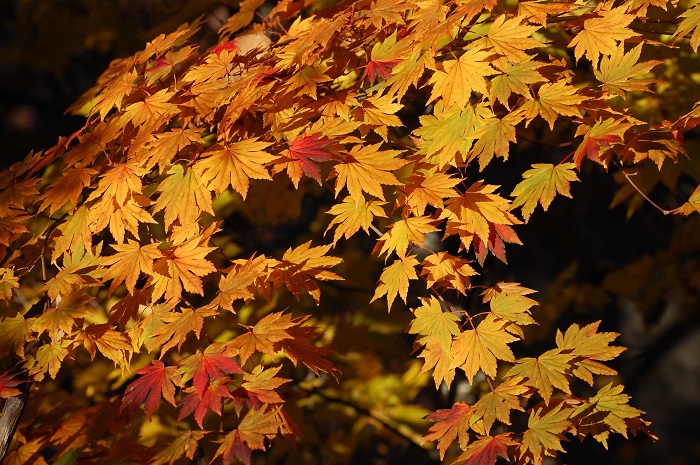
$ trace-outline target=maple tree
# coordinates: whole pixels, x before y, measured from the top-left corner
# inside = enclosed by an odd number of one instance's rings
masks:
[[[648,195],[658,183],[675,189],[682,174],[698,181],[682,138],[700,124],[700,103],[682,112],[652,111],[637,98],[651,93],[662,102],[675,97],[670,81],[679,58],[697,55],[700,44],[700,5],[650,0],[583,2],[449,0],[366,0],[334,3],[282,0],[264,15],[261,0],[244,0],[219,31],[216,46],[196,46],[201,19],[152,40],[139,53],[114,61],[97,82],[70,110],[86,118],[83,128],[0,172],[0,396],[3,400],[1,454],[7,463],[182,463],[192,460],[251,463],[255,452],[279,460],[296,445],[306,453],[323,441],[323,424],[348,418],[387,430],[416,448],[437,449],[440,460],[493,465],[497,460],[538,465],[564,451],[562,440],[589,437],[607,447],[610,435],[653,434],[608,363],[622,353],[617,333],[600,330],[600,321],[575,322],[553,331],[542,351],[523,350],[538,323],[534,290],[514,282],[489,280],[489,262],[506,262],[506,248],[523,245],[517,231],[562,196],[572,198],[571,183],[586,181],[586,169],[612,170],[621,187],[613,202],[627,201],[630,213],[646,200],[664,215],[688,216],[700,210],[700,186],[675,209],[662,209]],[[304,231],[275,249],[260,238],[252,248],[237,239],[241,224],[274,224],[282,218],[298,219]],[[518,146],[534,143],[552,146],[549,163],[535,159],[509,190],[499,186]],[[392,347],[406,362],[397,375],[366,349],[370,340],[394,332],[409,333],[413,346]],[[467,384],[472,397],[432,411],[415,398],[434,384],[436,391]],[[91,370],[102,380],[82,387],[83,396],[58,395],[66,372]],[[339,458],[350,453],[353,443],[334,452]]]

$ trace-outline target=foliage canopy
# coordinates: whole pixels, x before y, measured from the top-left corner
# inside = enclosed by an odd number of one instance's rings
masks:
[[[253,451],[266,451],[271,461],[342,462],[357,448],[368,425],[388,432],[391,441],[408,441],[414,448],[437,448],[439,457],[469,464],[494,464],[499,456],[511,462],[539,464],[563,451],[563,439],[590,436],[607,447],[610,434],[652,433],[607,364],[625,349],[613,344],[618,334],[599,330],[599,322],[574,323],[551,334],[549,349],[534,353],[523,349],[534,333],[533,290],[512,282],[490,282],[488,261],[506,261],[506,244],[521,244],[517,229],[562,196],[571,197],[571,184],[594,165],[621,174],[617,202],[628,200],[630,214],[658,183],[674,189],[681,175],[700,180],[685,151],[683,136],[700,123],[700,109],[664,106],[678,98],[679,61],[696,56],[700,42],[700,5],[652,0],[584,2],[449,0],[363,0],[331,4],[283,0],[263,16],[260,0],[244,0],[218,33],[218,43],[204,51],[195,44],[201,21],[157,37],[136,55],[117,60],[70,110],[88,117],[83,129],[0,173],[0,342],[3,425],[16,438],[6,463],[172,463],[189,460],[251,463]],[[535,143],[551,149],[522,173],[510,192],[499,187],[507,172],[519,169],[508,156]],[[431,411],[419,397],[434,384],[442,393],[459,384],[469,386],[471,397]],[[658,208],[665,214],[689,215],[700,209],[700,187],[676,210]],[[26,403],[25,420],[17,430],[7,424],[10,402]],[[382,338],[406,331],[410,344],[382,345]],[[275,225],[292,222],[293,237],[275,237]],[[338,422],[358,434],[339,441]]]

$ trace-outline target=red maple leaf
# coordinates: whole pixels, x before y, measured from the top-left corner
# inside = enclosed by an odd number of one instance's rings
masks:
[[[320,132],[315,134],[302,136],[292,141],[289,147],[290,158],[295,162],[298,163],[305,174],[320,183],[321,179],[320,168],[317,162],[333,160],[335,156],[324,148],[331,143],[331,139],[322,138]]]
[[[227,354],[228,349],[224,345],[215,343],[208,347],[202,352],[198,350],[196,354],[183,358],[179,363],[184,383],[192,377],[195,390],[201,399],[208,383],[231,374],[242,374],[244,373],[239,364]]]
[[[209,384],[201,395],[196,390],[189,393],[184,397],[180,405],[181,410],[178,416],[178,422],[194,412],[195,422],[203,429],[203,420],[207,411],[211,410],[221,416],[221,409],[224,398],[232,398],[231,392],[226,384],[231,381],[229,378],[218,378]]]
[[[481,437],[468,445],[467,449],[458,457],[457,463],[465,459],[464,465],[494,465],[498,455],[507,460],[508,458],[508,446],[514,446],[519,444],[511,439],[511,433],[504,433],[493,437],[489,436]]]
[[[399,60],[381,61],[382,60],[375,61],[373,60],[368,63],[362,76],[363,80],[366,76],[372,85],[373,85],[377,77],[382,77],[381,78],[386,80],[390,78],[392,69],[400,62]]]
[[[212,53],[219,55],[221,52],[225,50],[230,51],[238,50],[240,48],[235,44],[238,40],[238,38],[236,38],[224,43],[217,46],[212,50]]]
[[[584,141],[582,150],[577,151],[577,153],[584,153],[590,159],[597,162],[601,162],[599,156],[601,149],[609,146],[614,143],[623,141],[621,137],[617,135],[607,135],[602,137],[589,137]],[[580,155],[575,161],[578,167],[580,166],[581,158]]]
[[[0,375],[0,398],[8,398],[16,396],[22,393],[20,390],[13,388],[24,381],[13,379],[15,375],[8,373],[4,374]]]
[[[126,390],[120,410],[131,414],[137,405],[145,403],[145,408],[149,421],[151,413],[159,406],[161,400],[161,396],[173,405],[176,405],[174,397],[175,391],[175,385],[181,386],[181,378],[177,371],[176,367],[167,367],[159,360],[153,360],[151,365],[136,371],[141,376],[130,384]]]

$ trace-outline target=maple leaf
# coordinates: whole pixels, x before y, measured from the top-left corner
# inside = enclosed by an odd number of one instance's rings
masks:
[[[227,143],[222,146],[217,144],[203,153],[206,158],[200,159],[194,166],[195,171],[199,172],[203,183],[219,195],[230,186],[245,199],[249,188],[249,179],[264,179],[271,180],[270,174],[264,166],[268,163],[274,161],[278,157],[263,150],[272,144],[258,141],[256,137],[231,143]]]
[[[177,372],[177,368],[173,366],[167,366],[159,360],[152,360],[151,365],[135,371],[140,377],[130,383],[126,389],[120,409],[130,415],[137,406],[143,403],[149,420],[151,415],[158,407],[162,397],[174,406],[176,405],[175,398],[175,386],[182,386],[182,382],[180,376]]]
[[[250,460],[251,450],[265,450],[264,439],[274,437],[277,433],[281,425],[277,417],[278,409],[268,409],[264,406],[259,409],[249,410],[241,422],[236,429],[226,435],[220,446],[215,453],[214,458],[221,456],[225,465],[229,465],[235,456],[247,465],[250,465]]]
[[[368,234],[375,216],[386,218],[386,214],[382,206],[386,202],[381,202],[376,200],[364,201],[364,194],[361,199],[355,198],[351,196],[346,196],[341,203],[335,205],[325,213],[336,216],[330,222],[324,235],[334,226],[336,226],[333,239],[334,246],[341,237],[350,238],[361,228]]]
[[[531,37],[532,33],[536,31],[540,27],[524,25],[521,18],[513,18],[506,20],[506,15],[499,15],[491,25],[489,31],[485,37],[474,42],[473,47],[480,47],[485,49],[492,48],[494,52],[502,55],[511,62],[518,63],[529,57],[524,51],[541,46],[544,45]]]
[[[536,324],[536,321],[532,318],[530,308],[538,303],[534,300],[529,298],[521,294],[513,294],[499,293],[489,301],[492,314],[501,319],[512,322],[504,328],[521,338],[525,337],[519,326],[524,325]]]
[[[383,89],[387,89],[386,94],[400,100],[406,93],[411,85],[417,88],[419,81],[426,69],[436,70],[434,58],[430,53],[426,53],[416,52],[408,59],[401,61],[392,68],[392,75],[386,82]]]
[[[247,396],[251,401],[251,408],[256,409],[261,408],[263,404],[268,404],[283,403],[284,401],[275,390],[275,389],[283,384],[290,382],[291,380],[283,378],[275,377],[282,367],[281,365],[270,369],[264,369],[262,365],[258,365],[249,373],[245,373],[240,388],[245,391]]]
[[[571,369],[571,362],[575,357],[565,353],[558,349],[554,349],[545,352],[537,358],[522,358],[517,361],[516,365],[509,370],[507,376],[512,378],[513,376],[527,378],[523,383],[536,389],[544,400],[546,405],[549,405],[553,390],[553,386],[570,395],[569,382],[565,373]]]
[[[376,78],[379,77],[385,80],[389,79],[392,74],[392,68],[401,61],[403,57],[411,47],[410,41],[399,41],[397,44],[397,33],[396,31],[388,37],[382,42],[375,43],[371,51],[371,58],[366,66],[361,79],[368,78],[370,85],[374,85]]]
[[[483,428],[485,432],[489,432],[494,422],[497,420],[505,424],[510,425],[510,412],[514,409],[520,411],[524,411],[521,402],[522,395],[528,391],[527,387],[521,384],[522,378],[518,377],[514,377],[505,380],[492,391],[485,393],[474,405],[474,414],[483,420]]]
[[[280,312],[275,312],[264,317],[249,330],[248,332],[238,336],[229,343],[231,348],[239,349],[239,356],[243,365],[255,351],[270,355],[276,352],[274,347],[275,343],[292,337],[287,330],[296,325],[292,320],[291,315]]]
[[[417,334],[417,342],[424,345],[431,340],[436,340],[448,352],[452,345],[452,336],[456,336],[460,334],[460,329],[456,322],[461,321],[461,317],[451,312],[443,311],[441,304],[435,297],[422,298],[422,306],[413,310],[415,317],[411,322],[406,331],[410,334]]]
[[[213,215],[210,191],[205,187],[207,180],[194,169],[188,169],[186,173],[182,165],[174,164],[167,173],[171,174],[159,184],[157,190],[161,192],[153,209],[153,214],[165,208],[165,224],[167,229],[177,218],[182,226],[196,222],[201,212],[204,211]]]
[[[115,199],[119,205],[123,205],[127,199],[134,193],[141,194],[142,190],[142,182],[141,177],[147,174],[148,170],[140,166],[137,162],[131,161],[132,162],[114,164],[111,168],[101,175],[96,189],[88,196],[87,200],[91,201],[99,198],[104,199]]]
[[[60,341],[54,341],[49,344],[44,344],[38,349],[34,358],[28,357],[24,366],[29,369],[29,374],[35,381],[39,382],[43,380],[47,372],[54,380],[61,366],[62,362],[69,353],[67,348],[71,342],[65,339]]]
[[[476,140],[468,159],[478,158],[480,171],[491,161],[494,155],[507,161],[509,150],[509,142],[516,142],[516,135],[515,126],[522,120],[524,116],[522,111],[519,110],[508,114],[502,118],[494,117],[483,119],[480,126],[468,137]]]
[[[5,399],[16,396],[21,394],[21,390],[14,388],[25,381],[15,379],[16,375],[8,372],[6,373],[0,374],[0,398]]]
[[[143,100],[133,103],[125,108],[124,112],[120,118],[120,124],[125,125],[130,121],[135,127],[150,128],[158,126],[180,112],[175,104],[169,103],[173,96],[173,92],[167,88],[159,91],[151,95],[146,96]]]
[[[186,128],[175,128],[169,131],[162,133],[153,135],[153,139],[149,140],[145,145],[143,150],[143,154],[140,158],[140,161],[148,171],[157,164],[160,168],[161,172],[171,165],[173,158],[182,150],[186,147],[194,143],[203,144],[204,140],[201,136],[201,130],[197,128]]]
[[[611,382],[598,391],[596,395],[577,408],[572,415],[573,421],[576,424],[578,435],[592,434],[595,439],[603,444],[607,448],[607,441],[610,431],[616,432],[627,438],[628,421],[640,417],[644,412],[628,405],[630,397],[622,392],[625,386],[621,385],[614,386]]]
[[[170,441],[165,448],[159,451],[150,461],[148,465],[163,465],[167,463],[171,465],[182,456],[186,456],[189,460],[194,461],[194,456],[198,449],[198,441],[202,439],[207,433],[206,431],[189,430],[180,434]]]
[[[49,308],[40,315],[32,324],[32,330],[37,332],[40,336],[45,330],[51,337],[52,341],[58,341],[60,338],[59,333],[71,333],[76,319],[80,319],[85,317],[89,313],[90,307],[84,304],[93,300],[92,296],[82,294],[81,292],[75,292],[69,295],[63,297],[57,302],[55,307]]]
[[[574,47],[574,52],[577,62],[584,54],[592,63],[597,69],[599,55],[609,56],[615,53],[617,43],[639,35],[628,28],[629,24],[636,18],[633,14],[626,14],[627,6],[621,6],[607,10],[602,9],[607,5],[600,4],[596,11],[597,17],[586,19],[583,23],[583,30],[576,35],[569,43],[569,47]]]
[[[620,44],[615,51],[610,57],[606,56],[601,60],[600,69],[594,69],[594,73],[597,79],[603,83],[603,90],[614,94],[623,98],[626,96],[625,92],[642,91],[650,91],[647,87],[650,84],[658,81],[654,79],[631,79],[631,78],[649,73],[651,69],[658,65],[663,63],[663,61],[655,60],[638,63],[641,53],[642,43],[635,47],[628,53],[624,53],[624,45]]]
[[[0,300],[8,301],[12,299],[13,294],[14,290],[19,288],[19,278],[14,275],[14,270],[6,268],[0,268]]]
[[[240,366],[232,357],[231,351],[222,343],[214,343],[207,346],[203,352],[198,349],[196,353],[181,359],[178,363],[179,368],[178,371],[182,376],[182,382],[185,383],[192,379],[195,390],[201,398],[208,383],[212,382],[227,375],[238,374],[244,373]]]
[[[270,264],[268,260],[265,256],[260,256],[256,257],[252,257],[248,260],[237,260],[229,270],[227,274],[221,277],[219,284],[219,292],[211,304],[230,311],[234,312],[232,304],[235,300],[241,299],[248,301],[255,297],[254,286],[257,280],[269,274],[268,268]]]
[[[427,204],[439,209],[444,208],[444,199],[457,197],[459,195],[453,187],[463,181],[459,178],[454,178],[450,175],[443,173],[437,173],[431,174],[425,173],[421,173],[410,176],[402,189],[402,194],[397,202],[400,204],[406,204],[414,215],[419,216],[424,215]]]
[[[439,252],[430,255],[423,260],[421,274],[425,279],[428,288],[436,285],[456,290],[464,295],[469,287],[470,289],[471,283],[469,277],[478,274],[469,264],[467,260],[449,254],[445,252]]]
[[[459,236],[464,249],[469,249],[474,238],[476,237],[486,244],[493,242],[495,234],[493,225],[501,225],[505,226],[519,223],[518,219],[508,212],[510,205],[509,201],[494,193],[498,186],[485,184],[481,181],[477,181],[458,197],[447,201],[446,206],[438,219],[447,219],[446,232],[447,236],[455,234]]]
[[[92,177],[96,175],[97,171],[77,163],[75,166],[61,173],[62,177],[50,184],[38,198],[38,200],[44,200],[38,210],[41,211],[49,207],[49,215],[51,215],[68,203],[75,206],[84,188],[89,186],[92,181]]]
[[[233,398],[227,384],[230,380],[227,378],[218,378],[207,384],[204,390],[201,394],[195,390],[186,394],[180,405],[181,409],[178,415],[178,422],[193,413],[195,420],[200,427],[203,428],[203,420],[209,409],[221,417],[221,410],[224,398]]]
[[[690,44],[692,49],[697,52],[700,45],[700,6],[696,4],[681,14],[678,18],[684,18],[678,26],[671,38],[675,41],[684,37],[692,31],[692,34],[690,38]]]
[[[270,278],[274,283],[276,290],[283,285],[299,300],[302,289],[306,289],[309,294],[313,297],[317,305],[320,303],[320,289],[314,279],[322,281],[339,280],[343,279],[335,273],[326,269],[341,263],[342,259],[332,256],[326,255],[331,246],[321,246],[311,247],[311,240],[293,249],[289,248],[284,254],[281,261],[275,267]]]
[[[510,195],[514,198],[511,208],[523,207],[522,213],[526,223],[539,202],[542,206],[546,212],[557,193],[571,198],[570,189],[570,181],[580,181],[573,170],[575,163],[562,163],[558,165],[546,164],[533,164],[531,169],[523,173],[523,181],[517,184]]]
[[[419,264],[414,255],[410,255],[397,258],[391,265],[385,267],[379,279],[379,283],[370,302],[372,302],[385,295],[387,296],[389,312],[397,294],[401,297],[404,302],[406,302],[408,290],[409,280],[419,279],[414,268]]]
[[[533,409],[528,420],[528,430],[525,431],[520,448],[522,457],[527,454],[532,456],[533,463],[541,463],[542,454],[554,457],[557,451],[563,451],[560,440],[563,438],[563,433],[571,424],[569,419],[572,413],[570,408],[563,408],[564,404],[562,402],[548,412],[543,409]]]
[[[538,89],[537,96],[534,100],[528,100],[519,108],[525,112],[526,126],[538,115],[542,116],[547,122],[552,130],[558,116],[566,116],[579,117],[581,113],[578,105],[585,101],[585,98],[577,93],[577,88],[570,85],[566,78],[553,83],[545,83]]]
[[[549,3],[546,1],[524,1],[518,3],[518,17],[524,18],[530,22],[538,24],[545,27],[547,23],[547,16],[569,11],[574,7],[573,5],[557,3]]]
[[[316,346],[310,343],[312,337],[317,336],[316,328],[307,325],[302,327],[301,324],[307,317],[301,317],[293,321],[299,325],[286,329],[291,338],[282,340],[275,343],[275,349],[282,350],[289,359],[296,365],[299,361],[310,369],[320,377],[320,371],[325,372],[334,376],[334,378],[339,370],[329,361],[322,357],[331,353],[331,349]]]
[[[186,308],[179,312],[169,312],[161,316],[163,323],[162,327],[153,333],[146,343],[149,351],[153,350],[158,346],[162,345],[161,354],[165,354],[169,349],[177,345],[179,351],[190,332],[194,332],[198,339],[202,329],[204,318],[217,315],[217,310],[205,307],[196,309],[190,308]]]
[[[88,209],[81,205],[67,221],[57,228],[61,233],[61,236],[56,239],[52,256],[52,262],[55,262],[63,254],[73,250],[89,250],[92,243],[92,234],[89,226],[90,222],[89,213]]]
[[[481,125],[483,120],[494,115],[485,104],[470,105],[465,108],[445,108],[442,101],[438,101],[433,110],[433,114],[420,117],[421,126],[413,132],[420,137],[417,143],[420,154],[426,155],[425,161],[434,165],[441,169],[448,165],[455,166],[461,161],[465,160],[475,140],[469,136]]]
[[[320,168],[318,162],[334,160],[335,156],[325,148],[333,141],[322,137],[320,133],[313,133],[315,134],[301,136],[294,139],[289,145],[289,157],[291,161],[287,162],[287,171],[295,187],[298,188],[300,176],[297,171],[296,167],[300,167],[303,173],[315,180],[321,185],[321,177]]]
[[[98,349],[105,357],[111,360],[116,364],[124,368],[129,366],[130,356],[132,349],[130,338],[123,333],[110,329],[109,324],[92,324],[83,330],[79,330],[77,335],[75,341],[83,344],[93,359]]]
[[[463,453],[457,458],[457,462],[465,461],[463,465],[494,465],[498,456],[508,460],[508,448],[519,444],[511,439],[512,433],[503,433],[493,437],[489,436],[481,436],[467,446]]]
[[[26,222],[29,216],[25,215],[17,215],[9,214],[7,215],[0,216],[0,245],[9,246],[11,242],[18,238],[21,234],[29,232],[26,226]]]
[[[578,127],[575,136],[583,135],[584,139],[574,153],[573,158],[578,170],[584,156],[596,162],[603,163],[600,158],[601,148],[606,148],[617,143],[622,143],[625,132],[635,124],[621,119],[607,118],[609,119],[598,119],[593,126],[588,126],[583,124]]]
[[[452,408],[438,410],[428,415],[425,419],[436,422],[421,439],[421,444],[427,441],[438,441],[437,447],[440,454],[440,459],[443,460],[446,451],[455,439],[458,439],[460,447],[465,447],[469,440],[468,432],[471,424],[470,421],[473,414],[473,408],[464,402],[456,402]]]
[[[464,331],[454,339],[452,347],[454,358],[452,366],[462,368],[471,384],[476,373],[480,370],[490,378],[496,378],[497,359],[514,362],[515,358],[508,344],[519,339],[504,330],[507,322],[496,318],[490,314],[473,329]]]
[[[156,224],[157,222],[144,207],[148,207],[151,203],[149,199],[140,195],[136,195],[128,200],[122,205],[113,199],[105,197],[98,203],[94,207],[90,213],[90,224],[91,230],[95,233],[100,233],[108,224],[110,232],[118,244],[124,243],[125,235],[127,231],[137,238],[139,234],[138,230],[139,224],[144,223]]]
[[[152,283],[154,287],[152,297],[154,301],[164,295],[167,300],[181,297],[183,287],[185,291],[203,295],[202,277],[216,271],[216,267],[204,258],[216,247],[205,247],[201,246],[202,237],[196,236],[183,243],[165,251],[164,257],[157,260],[153,266]]]
[[[677,209],[676,214],[681,214],[687,216],[694,212],[700,212],[700,186],[698,186],[691,194],[688,200],[682,206]]]
[[[153,265],[154,261],[163,256],[157,243],[142,246],[137,242],[129,239],[127,244],[112,244],[111,247],[118,252],[104,258],[101,264],[108,268],[103,278],[104,281],[113,280],[109,290],[110,295],[121,283],[125,283],[126,287],[130,294],[134,295],[136,282],[142,272],[150,276],[154,275]]]
[[[381,144],[377,144],[365,146],[359,144],[354,145],[343,161],[335,165],[333,170],[337,175],[335,190],[336,197],[342,188],[347,186],[348,193],[355,199],[363,200],[362,191],[385,201],[381,185],[397,185],[401,184],[391,171],[398,169],[409,162],[395,157],[402,152],[398,150],[388,150],[382,151],[378,150]]]
[[[622,347],[608,345],[618,337],[618,333],[609,332],[597,333],[600,321],[581,327],[577,324],[571,325],[563,335],[559,329],[556,336],[557,347],[572,355],[582,357],[582,360],[574,359],[573,374],[593,386],[593,374],[610,375],[615,375],[616,371],[598,362],[612,360],[626,349]]]
[[[526,97],[531,97],[530,83],[531,84],[547,81],[537,70],[544,65],[542,62],[532,61],[531,56],[513,63],[505,58],[501,58],[491,63],[493,67],[503,73],[491,78],[489,93],[494,102],[500,101],[506,108],[510,109],[508,102],[509,97],[513,93]]]
[[[453,358],[450,350],[446,350],[436,339],[428,340],[424,350],[417,356],[424,359],[424,364],[420,373],[426,373],[433,368],[433,377],[435,384],[437,390],[444,381],[449,389],[455,375],[455,369],[452,365]]]
[[[414,244],[420,248],[424,243],[426,234],[437,231],[436,227],[432,225],[433,219],[428,217],[410,217],[406,219],[394,222],[391,226],[389,230],[380,237],[374,251],[375,253],[381,244],[379,255],[386,253],[388,257],[393,251],[400,257],[406,257],[409,244]]]
[[[26,320],[20,312],[14,317],[6,317],[0,320],[0,356],[4,356],[13,353],[23,357],[25,343],[29,338],[31,334],[31,328],[34,320],[31,318]]]
[[[292,76],[288,81],[289,89],[295,91],[296,95],[308,95],[315,100],[317,99],[317,84],[334,80],[325,73],[330,69],[330,67],[317,63],[311,66],[305,66],[297,73]]]
[[[468,50],[457,60],[447,60],[442,63],[442,70],[437,70],[428,83],[433,85],[429,103],[440,97],[444,103],[445,108],[456,106],[464,109],[469,103],[473,91],[486,95],[488,94],[485,78],[497,73],[486,60],[491,53],[475,47]]]

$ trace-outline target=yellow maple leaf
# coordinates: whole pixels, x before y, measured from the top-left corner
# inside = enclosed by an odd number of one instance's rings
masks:
[[[510,110],[508,102],[509,97],[513,93],[530,98],[531,92],[529,84],[547,81],[537,70],[543,66],[543,62],[533,61],[532,57],[528,57],[515,63],[511,63],[507,58],[501,58],[492,62],[492,66],[503,73],[496,76],[491,80],[489,89],[490,97],[494,102],[499,101]]]
[[[625,92],[640,91],[648,91],[647,86],[651,83],[658,81],[654,79],[633,79],[631,78],[649,73],[651,69],[658,65],[663,63],[663,61],[655,60],[638,63],[641,53],[642,43],[635,47],[627,53],[624,53],[624,45],[620,44],[612,55],[603,57],[601,61],[599,69],[594,69],[594,73],[597,79],[603,83],[603,90],[624,98],[626,96]]]
[[[420,248],[423,244],[425,239],[425,235],[438,229],[432,225],[434,219],[427,217],[410,217],[404,220],[399,220],[393,223],[388,231],[379,238],[375,251],[381,246],[380,255],[386,252],[388,257],[394,250],[399,257],[405,257],[410,243],[415,244]]]
[[[495,52],[504,56],[510,61],[514,63],[518,63],[527,58],[526,50],[544,45],[531,37],[532,33],[540,28],[537,26],[530,26],[521,24],[523,19],[517,17],[506,20],[506,15],[499,15],[490,27],[489,31],[485,37],[474,42],[473,46],[487,49],[492,47]]]
[[[452,366],[458,367],[464,371],[470,383],[472,383],[475,375],[480,371],[490,378],[495,378],[497,370],[497,359],[511,362],[515,361],[514,355],[508,344],[519,339],[510,334],[504,329],[507,322],[499,319],[490,314],[473,329],[466,330],[456,337],[453,342],[452,351],[454,358]]]
[[[533,164],[531,169],[523,173],[523,181],[516,185],[510,195],[514,197],[511,209],[522,207],[523,216],[527,222],[539,201],[546,212],[557,193],[571,198],[570,189],[570,182],[579,180],[574,170],[575,163],[562,163],[558,165],[548,164]]]
[[[365,201],[363,196],[361,200],[354,198],[351,196],[346,196],[341,203],[335,205],[325,213],[336,215],[329,224],[326,233],[334,226],[337,226],[334,232],[333,242],[334,246],[343,235],[347,240],[361,228],[368,234],[374,217],[387,217],[382,205],[386,202],[382,202],[375,200]]]
[[[249,188],[249,179],[272,179],[264,165],[278,158],[278,157],[263,150],[272,144],[258,141],[256,137],[239,141],[221,146],[217,145],[204,152],[205,157],[196,163],[194,169],[199,172],[203,183],[219,195],[230,186],[245,199]]]
[[[418,356],[424,359],[424,364],[420,373],[426,373],[433,368],[433,377],[435,384],[437,390],[444,381],[449,389],[455,376],[455,369],[452,365],[453,359],[450,349],[446,350],[437,340],[427,341],[426,346]]]
[[[493,117],[482,120],[481,125],[468,137],[476,140],[469,155],[469,159],[478,158],[480,170],[487,166],[494,156],[507,160],[509,152],[509,142],[516,142],[516,135],[515,126],[522,120],[524,116],[522,111],[518,110],[507,114],[504,118]]]
[[[469,277],[478,274],[468,263],[468,261],[459,257],[451,255],[446,252],[438,252],[428,256],[423,260],[422,265],[421,276],[425,277],[427,287],[430,288],[434,285],[443,286],[457,291],[464,294],[471,285]]]
[[[372,302],[386,294],[388,302],[388,310],[390,311],[394,300],[398,294],[406,303],[409,281],[418,279],[415,268],[419,263],[413,255],[399,257],[390,265],[385,267],[380,277],[378,285],[370,302]]]
[[[676,42],[680,38],[685,36],[692,31],[692,34],[690,38],[690,44],[693,50],[697,53],[698,49],[700,46],[700,4],[696,4],[691,8],[687,10],[680,15],[680,18],[684,18],[674,33],[672,37]]]
[[[459,195],[453,187],[462,181],[460,178],[454,178],[450,175],[443,173],[431,173],[419,172],[409,177],[402,189],[402,194],[397,202],[408,206],[413,214],[420,216],[424,214],[427,206],[430,205],[438,209],[444,208],[444,199],[457,197]]]
[[[429,102],[441,98],[446,108],[453,106],[464,108],[469,104],[472,92],[476,92],[486,95],[487,91],[485,78],[497,73],[486,60],[492,54],[476,47],[468,50],[457,60],[448,60],[442,63],[442,70],[438,70],[434,73],[429,82],[433,87]]]
[[[524,382],[525,385],[530,386],[536,389],[548,405],[555,387],[568,394],[571,394],[569,383],[566,373],[571,369],[571,362],[575,357],[565,353],[558,349],[553,349],[545,352],[537,358],[523,358],[518,360],[517,364],[508,371],[507,377],[515,376],[520,377],[527,378]]]
[[[628,28],[629,24],[635,19],[635,15],[627,14],[627,6],[621,6],[607,10],[603,9],[605,4],[600,4],[594,13],[598,16],[584,20],[583,29],[571,41],[569,46],[574,48],[574,52],[577,62],[584,54],[593,64],[594,68],[598,68],[598,61],[600,54],[609,56],[614,54],[618,43],[627,39],[641,35]]]
[[[354,145],[343,161],[334,166],[333,171],[337,176],[335,191],[336,196],[346,186],[351,196],[358,201],[364,201],[363,191],[382,200],[385,200],[381,185],[397,185],[401,184],[391,171],[398,169],[409,162],[395,157],[402,152],[398,150],[378,150],[381,144],[366,145]]]
[[[446,166],[456,166],[465,160],[475,140],[470,137],[476,129],[481,126],[483,120],[493,116],[491,110],[483,103],[475,105],[469,105],[465,108],[454,107],[446,109],[443,101],[438,101],[433,110],[433,114],[419,117],[421,125],[413,133],[420,138],[417,142],[420,154],[425,155],[424,160],[440,169]]]
[[[131,162],[115,164],[101,176],[97,187],[86,200],[91,201],[99,198],[103,199],[115,199],[118,204],[123,205],[130,195],[142,193],[142,186],[141,177],[147,174],[148,170],[140,166],[138,162]]]
[[[416,342],[422,345],[426,345],[429,341],[434,340],[438,342],[445,351],[449,351],[452,345],[453,336],[459,335],[460,331],[457,323],[461,320],[460,316],[448,311],[444,311],[439,301],[433,296],[422,299],[422,306],[413,310],[415,317],[411,322],[407,330],[408,334],[417,334]]]
[[[182,226],[196,222],[201,212],[204,211],[213,215],[211,200],[211,193],[206,184],[207,180],[201,177],[197,170],[190,168],[185,171],[182,165],[174,163],[168,172],[169,176],[159,183],[157,190],[161,192],[153,209],[153,214],[165,208],[165,225],[167,229],[177,218]]]
[[[510,425],[510,414],[511,410],[525,411],[520,405],[521,401],[521,395],[525,393],[529,388],[521,384],[522,378],[513,377],[504,381],[493,390],[484,394],[474,406],[474,413],[483,419],[483,427],[486,432],[490,430],[494,422],[497,420],[505,424]]]
[[[204,257],[210,253],[216,247],[205,247],[201,245],[202,238],[197,236],[177,246],[173,247],[164,253],[164,257],[157,260],[153,268],[154,272],[149,283],[153,284],[152,302],[164,295],[167,301],[173,298],[181,298],[182,290],[203,295],[202,281],[201,277],[216,271],[216,267]]]
[[[586,98],[576,93],[578,89],[576,87],[569,85],[568,80],[562,79],[552,84],[548,83],[543,84],[539,89],[536,98],[525,102],[520,109],[525,112],[526,124],[527,126],[533,118],[539,115],[543,117],[548,123],[551,129],[553,129],[554,123],[558,116],[567,116],[578,117],[582,115],[577,105],[581,104]]]
[[[150,276],[154,274],[153,265],[154,261],[162,256],[161,252],[158,248],[159,244],[155,243],[142,246],[136,241],[129,239],[127,244],[114,244],[110,246],[118,252],[103,259],[102,265],[107,268],[103,278],[104,281],[113,280],[109,290],[110,295],[118,285],[124,282],[130,294],[134,295],[136,282],[142,272]]]
[[[48,207],[50,215],[61,208],[67,203],[71,203],[74,207],[84,188],[90,185],[93,176],[97,174],[96,170],[78,164],[73,168],[69,169],[62,173],[61,177],[49,185],[39,197],[38,199],[43,201],[38,211],[41,211]]]
[[[532,410],[528,422],[528,427],[523,436],[520,448],[522,455],[531,455],[531,461],[536,464],[542,464],[542,455],[554,456],[556,451],[563,451],[560,440],[563,438],[564,431],[569,427],[571,423],[569,419],[572,414],[572,409],[564,407],[565,403],[561,403],[551,410],[547,411],[541,408]]]

